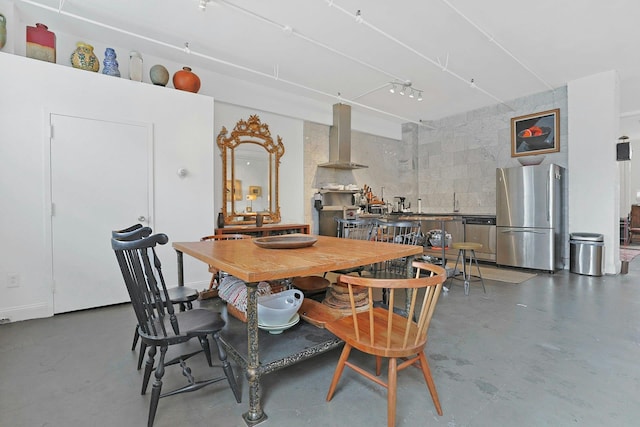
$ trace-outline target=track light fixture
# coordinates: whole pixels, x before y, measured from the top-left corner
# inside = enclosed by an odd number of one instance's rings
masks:
[[[396,90],[396,85],[399,89],[398,93],[403,96],[407,93],[409,93],[408,97],[412,99],[417,99],[417,101],[423,101],[423,95],[422,97],[423,90],[418,89],[413,87],[411,81],[400,82],[396,81],[391,81],[393,82],[389,82],[390,87],[389,90],[390,93],[395,94],[397,89]]]

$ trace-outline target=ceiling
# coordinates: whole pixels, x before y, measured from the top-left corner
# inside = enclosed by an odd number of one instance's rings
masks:
[[[94,40],[103,40],[116,46],[136,46],[137,50],[180,63],[187,63],[194,69],[205,69],[318,100],[329,105],[341,100],[360,110],[382,115],[399,123],[429,121],[490,105],[503,104],[508,108],[510,100],[560,87],[575,79],[610,70],[618,70],[621,87],[621,111],[628,126],[636,126],[640,117],[640,40],[636,21],[640,14],[640,2],[623,0],[564,2],[545,0],[524,3],[511,0],[305,0],[208,0],[204,11],[199,7],[201,0],[14,0],[25,22],[45,22],[51,30],[74,34],[91,34]],[[410,88],[404,96],[388,92],[393,82],[411,82],[415,98],[409,98]],[[637,130],[623,126],[622,132],[633,135]],[[418,90],[424,99],[418,102]]]

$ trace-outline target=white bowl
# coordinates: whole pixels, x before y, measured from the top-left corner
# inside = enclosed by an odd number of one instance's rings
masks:
[[[521,165],[526,166],[537,165],[541,164],[545,157],[544,155],[539,155],[535,156],[528,156],[518,157],[518,160]]]
[[[258,320],[259,324],[267,326],[276,326],[285,325],[290,322],[301,306],[304,296],[302,292],[296,289],[289,290],[274,294],[262,296],[258,297]]]

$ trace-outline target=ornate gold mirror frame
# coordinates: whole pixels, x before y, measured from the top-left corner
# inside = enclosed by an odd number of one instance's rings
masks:
[[[228,138],[228,130],[224,126],[217,137],[217,144],[221,152],[223,173],[222,178],[222,202],[225,225],[252,224],[256,222],[257,213],[263,214],[264,223],[279,223],[281,219],[279,200],[279,164],[285,150],[280,136],[277,136],[277,144],[273,141],[267,124],[260,122],[258,115],[251,115],[247,121],[240,119]],[[259,146],[266,150],[267,160],[267,176],[263,180],[249,177],[254,181],[248,181],[241,173],[250,174],[256,171],[257,167],[252,167],[247,171],[242,171],[245,165],[236,164],[236,160],[246,155],[258,156],[256,164],[262,163]],[[256,203],[258,211],[253,208],[254,202],[259,198],[265,204]],[[244,200],[247,204],[242,212],[237,212],[242,205]],[[243,180],[247,193],[243,194]],[[246,166],[251,162],[246,161]]]

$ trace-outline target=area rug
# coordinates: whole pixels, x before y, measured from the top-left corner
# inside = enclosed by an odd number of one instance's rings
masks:
[[[502,268],[480,265],[480,272],[483,278],[484,279],[508,283],[517,284],[522,283],[538,275],[534,273],[529,273]],[[448,268],[452,268],[456,265],[454,261],[446,263]],[[477,273],[475,265],[473,265],[471,274]],[[457,269],[461,270],[461,265],[459,264]]]

